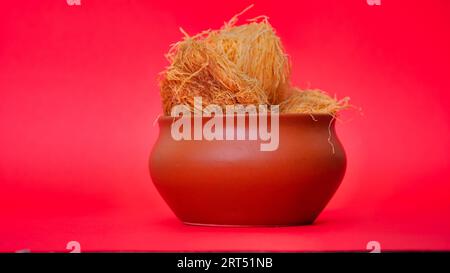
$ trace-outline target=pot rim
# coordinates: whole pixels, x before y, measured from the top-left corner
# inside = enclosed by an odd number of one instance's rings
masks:
[[[331,114],[325,113],[283,113],[277,115],[281,118],[307,118],[313,119],[316,117],[327,118],[335,120],[336,116]],[[179,117],[174,117],[161,114],[158,118],[159,121],[172,120],[175,118],[181,118]],[[271,115],[270,111],[269,113],[260,115],[261,114],[250,114],[253,116],[271,116]],[[217,117],[228,117],[233,116],[235,117],[239,115],[225,115],[221,114],[223,115],[217,115]],[[211,118],[211,116],[201,116],[202,119],[209,118]],[[193,118],[196,116],[192,115],[189,117],[185,117],[188,118]],[[250,116],[247,112],[246,116]]]

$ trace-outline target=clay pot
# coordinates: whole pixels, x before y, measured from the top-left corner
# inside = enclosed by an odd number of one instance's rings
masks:
[[[153,182],[161,195],[179,219],[187,224],[204,225],[257,226],[282,226],[311,224],[328,203],[340,184],[345,172],[346,158],[343,148],[335,133],[334,121],[330,115],[316,115],[312,116],[305,114],[280,114],[279,119],[279,145],[276,151],[260,151],[260,140],[187,140],[175,141],[171,135],[171,125],[174,119],[170,117],[159,117],[160,133],[150,157],[150,171]],[[230,125],[223,123],[248,132],[249,128],[237,128],[237,123]],[[203,117],[205,123],[209,118]]]

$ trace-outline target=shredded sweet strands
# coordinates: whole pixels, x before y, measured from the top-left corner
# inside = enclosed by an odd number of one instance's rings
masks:
[[[236,25],[239,16],[253,6],[250,6],[224,24],[221,29],[204,31],[194,36],[189,36],[184,30],[180,29],[184,36],[183,40],[172,45],[166,56],[170,64],[162,74],[160,84],[164,115],[169,115],[173,106],[178,105],[184,105],[193,111],[194,107],[194,97],[202,97],[203,106],[214,104],[221,106],[240,104],[245,105],[280,104],[281,113],[325,113],[335,116],[338,111],[348,107],[348,98],[339,101],[318,90],[308,90],[302,91],[289,85],[290,67],[289,60],[279,38],[265,16],[260,16],[251,20],[246,24]]]
[[[347,97],[340,100],[331,97],[322,91],[317,89],[313,90],[304,90],[302,91],[296,88],[294,88],[293,94],[286,100],[280,103],[280,108],[282,113],[299,113],[314,114],[312,113],[321,114],[329,114],[335,116],[337,112],[348,107],[349,98]]]

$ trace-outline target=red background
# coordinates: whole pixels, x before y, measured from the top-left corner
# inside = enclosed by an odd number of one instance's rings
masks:
[[[302,87],[317,87],[339,96],[350,96],[354,105],[362,108],[362,116],[356,110],[345,113],[337,129],[348,155],[348,169],[341,188],[313,226],[279,228],[218,228],[185,226],[176,219],[155,190],[148,173],[147,159],[159,129],[151,124],[161,111],[156,77],[167,63],[163,56],[170,44],[180,39],[180,25],[191,34],[207,28],[216,28],[250,3],[243,1],[214,2],[210,1],[117,1],[81,0],[81,6],[68,6],[65,0],[1,1],[0,19],[0,252],[27,249],[34,251],[65,251],[67,241],[80,241],[82,251],[113,250],[364,250],[368,241],[379,241],[383,250],[450,250],[449,90],[450,32],[450,1],[381,1],[381,6],[369,6],[365,0],[341,1],[254,1],[256,5],[242,19],[264,14],[269,16],[291,57],[293,65],[293,82]]]

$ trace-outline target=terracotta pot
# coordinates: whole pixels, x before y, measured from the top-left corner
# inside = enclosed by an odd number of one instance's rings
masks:
[[[161,195],[179,219],[187,224],[207,225],[254,226],[279,226],[311,224],[328,203],[340,184],[345,172],[346,158],[343,148],[335,133],[334,120],[328,115],[320,115],[290,114],[280,114],[279,119],[279,145],[276,151],[260,151],[261,140],[187,140],[175,141],[171,135],[171,125],[174,119],[170,117],[161,117],[159,121],[160,133],[150,157],[150,171],[153,182]],[[247,125],[240,129],[234,121],[234,129],[250,130]],[[210,119],[203,117],[203,123]]]

